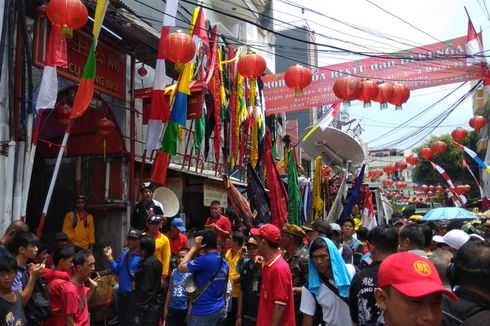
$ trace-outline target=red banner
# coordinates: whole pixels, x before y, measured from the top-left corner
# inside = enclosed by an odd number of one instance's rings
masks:
[[[126,100],[126,56],[123,50],[109,42],[102,34],[98,41],[96,53],[96,63],[97,61],[95,84],[95,90],[117,98],[122,100]],[[92,35],[84,30],[75,30],[72,38],[67,38],[66,44],[67,48],[68,68],[57,68],[58,75],[70,80],[78,83],[80,81],[87,58],[88,53],[92,40]],[[36,25],[34,37],[33,64],[38,67],[44,68],[45,56],[50,26],[49,22],[45,15],[38,14],[36,18]]]
[[[466,53],[465,49],[466,35],[452,40],[419,47],[375,58],[370,58],[321,67],[313,72],[313,79],[310,85],[304,89],[303,96],[294,98],[294,91],[286,86],[283,77],[284,73],[273,75],[267,75],[262,78],[265,86],[264,91],[267,115],[329,105],[338,100],[331,89],[335,79],[344,75],[351,75],[379,81],[388,80],[403,83],[413,90],[455,83],[481,79],[482,73],[480,66],[466,66]]]

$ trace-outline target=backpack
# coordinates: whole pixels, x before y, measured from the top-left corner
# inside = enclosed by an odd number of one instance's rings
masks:
[[[41,276],[35,283],[32,295],[28,302],[24,307],[24,311],[26,318],[30,324],[36,325],[43,321],[47,320],[50,315],[51,309],[51,305],[48,292],[47,286]],[[29,268],[27,266],[25,271],[23,271],[22,285],[24,289],[27,284],[30,277],[29,272],[28,273]]]

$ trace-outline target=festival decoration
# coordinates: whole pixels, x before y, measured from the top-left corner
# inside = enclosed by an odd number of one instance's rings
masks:
[[[457,128],[451,132],[451,135],[454,140],[458,142],[462,141],[463,140],[467,137],[468,133],[468,131],[460,127]]]
[[[477,153],[465,146],[456,142],[453,142],[456,146],[467,153],[480,167],[488,173],[490,174],[490,166],[488,166],[488,164],[479,158]]]
[[[411,165],[413,166],[417,164],[419,160],[417,156],[414,155],[410,155],[406,158],[406,162]]]
[[[401,171],[407,168],[407,163],[405,161],[401,160],[402,161],[397,161],[395,164],[395,166],[396,170]]]
[[[421,189],[424,193],[427,192],[428,188],[428,186],[424,184],[420,187]]]
[[[191,36],[187,33],[180,32],[176,32],[168,35],[163,39],[163,54],[166,59],[176,64],[174,70],[178,71],[182,71],[184,64],[188,63],[194,58],[196,51],[196,45],[194,41]]]
[[[433,153],[437,154],[441,154],[442,153],[446,150],[447,146],[448,145],[444,142],[440,140],[435,140],[431,145],[431,147],[430,147],[433,152]]]
[[[266,66],[266,61],[262,56],[250,51],[248,53],[240,58],[237,65],[238,73],[245,78],[257,78],[261,76],[265,72]]]
[[[299,97],[303,95],[303,88],[307,87],[311,83],[312,79],[312,73],[310,69],[299,64],[289,67],[286,71],[284,75],[284,79],[287,87],[294,89],[295,93],[294,94],[295,97]]]
[[[362,87],[361,80],[358,78],[350,76],[344,76],[346,77],[341,77],[336,80],[333,86],[333,91],[336,96],[343,101],[344,106],[350,106],[350,101],[359,99],[362,93]]]
[[[72,111],[71,107],[66,104],[64,104],[56,108],[53,111],[56,121],[62,125],[66,125],[65,126],[69,124],[70,120],[71,111]]]
[[[86,6],[79,0],[52,0],[48,3],[47,10],[47,16],[51,23],[55,25],[61,26],[61,31],[68,37],[73,37],[73,30],[79,29],[85,25],[87,21],[88,17],[88,12]]]
[[[431,148],[427,147],[424,147],[419,153],[420,156],[427,160],[428,160],[433,156],[433,152]]]
[[[420,186],[417,184],[413,184],[412,188],[413,188],[414,191],[420,189]]]
[[[359,98],[359,100],[363,101],[363,107],[366,108],[371,107],[371,101],[374,100],[378,93],[379,92],[379,88],[377,83],[376,82],[371,80],[366,79],[361,81],[362,87],[362,92]]]
[[[146,76],[148,72],[146,68],[144,67],[144,63],[140,68],[138,68],[137,72],[140,77],[144,77]]]
[[[402,110],[402,104],[406,103],[408,100],[410,96],[410,89],[406,85],[399,83],[394,83],[393,86],[393,93],[392,97],[387,99],[389,103],[395,105],[395,110]]]
[[[384,180],[383,181],[383,185],[388,187],[393,185],[393,180],[391,179],[386,179]]]
[[[469,125],[476,131],[478,131],[484,127],[487,123],[486,119],[483,116],[477,115],[475,116],[469,120]]]
[[[392,98],[394,90],[393,85],[393,83],[389,82],[384,82],[378,85],[379,90],[377,95],[374,100],[376,102],[380,103],[380,109],[386,109],[387,107],[387,102],[389,102]]]
[[[383,169],[384,172],[389,175],[395,172],[396,171],[396,167],[395,164],[390,164],[386,166]]]
[[[104,137],[103,142],[103,151],[104,159],[105,161],[106,151],[106,137],[114,132],[116,128],[115,123],[110,120],[105,117],[103,118],[97,122],[96,127],[97,133],[98,133]]]

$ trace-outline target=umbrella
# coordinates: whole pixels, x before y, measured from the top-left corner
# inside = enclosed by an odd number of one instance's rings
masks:
[[[429,211],[425,214],[422,220],[425,221],[451,220],[467,220],[476,219],[477,217],[476,215],[465,209],[456,207],[439,207],[441,208],[436,208]]]

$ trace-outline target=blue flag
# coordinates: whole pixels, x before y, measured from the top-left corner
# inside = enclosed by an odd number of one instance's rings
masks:
[[[354,188],[349,199],[348,203],[344,208],[340,217],[337,223],[341,225],[343,221],[351,216],[353,205],[358,201],[360,193],[360,189],[363,181],[365,168],[366,164],[364,162],[359,173],[356,179]]]

